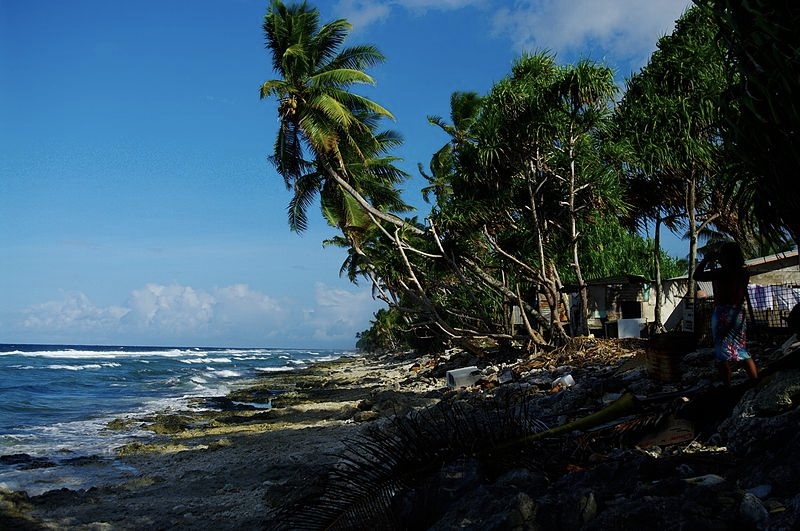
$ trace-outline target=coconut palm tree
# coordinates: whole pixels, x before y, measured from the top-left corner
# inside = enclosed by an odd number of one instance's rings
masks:
[[[339,19],[321,26],[318,10],[307,6],[306,1],[288,6],[279,0],[272,0],[263,24],[267,48],[271,53],[273,67],[280,77],[263,83],[260,89],[260,98],[277,97],[280,125],[271,160],[289,188],[293,188],[296,193],[290,208],[290,224],[301,231],[305,225],[305,211],[316,193],[324,189],[328,180],[335,182],[337,188],[351,197],[369,216],[402,227],[406,225],[403,220],[382,210],[368,200],[368,191],[376,177],[375,171],[352,171],[353,161],[358,160],[374,170],[369,156],[385,151],[385,140],[375,133],[375,120],[381,118],[393,119],[392,114],[382,106],[349,90],[356,84],[376,84],[364,70],[383,61],[385,57],[372,45],[342,46],[352,26],[345,20]]]

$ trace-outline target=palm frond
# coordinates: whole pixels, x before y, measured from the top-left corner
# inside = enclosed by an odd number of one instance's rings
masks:
[[[545,425],[532,419],[529,403],[522,395],[511,397],[506,401],[444,401],[432,407],[404,415],[396,413],[391,424],[370,430],[364,435],[350,440],[338,463],[322,484],[322,496],[317,494],[269,513],[269,527],[273,529],[385,529],[424,528],[436,521],[452,494],[452,481],[440,472],[446,469],[470,469],[469,481],[478,482],[493,478],[510,468],[536,465],[528,461],[529,453],[511,451],[493,452],[503,441],[519,439],[545,430]]]
[[[322,181],[319,174],[315,173],[306,175],[294,182],[294,194],[287,207],[289,224],[290,230],[300,233],[306,231],[308,222],[307,212],[320,190]]]

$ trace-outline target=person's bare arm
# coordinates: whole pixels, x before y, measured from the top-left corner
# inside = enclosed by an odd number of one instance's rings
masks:
[[[693,273],[692,278],[697,281],[712,281],[716,276],[716,271],[712,270],[706,270],[706,268],[709,264],[714,262],[717,258],[714,253],[706,254],[699,263]]]

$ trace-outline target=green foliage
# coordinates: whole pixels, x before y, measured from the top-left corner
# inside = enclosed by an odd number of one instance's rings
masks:
[[[374,46],[343,46],[351,26],[343,19],[320,25],[319,12],[303,3],[288,6],[273,0],[263,25],[277,78],[261,85],[261,97],[276,97],[281,124],[271,159],[293,196],[287,208],[291,230],[302,231],[307,227],[307,210],[319,196],[322,216],[342,233],[325,243],[348,249],[340,272],[352,281],[369,280],[375,296],[388,304],[358,338],[359,349],[433,348],[472,337],[490,337],[503,342],[517,332],[510,322],[511,307],[523,308],[533,327],[531,337],[557,340],[559,324],[544,319],[538,309],[541,293],[552,308],[563,284],[624,274],[669,277],[685,274],[689,264],[668,255],[637,233],[645,226],[667,227],[673,230],[688,227],[689,259],[693,261],[697,240],[715,235],[734,237],[752,251],[785,248],[787,227],[796,238],[800,206],[788,178],[797,166],[797,109],[792,105],[799,45],[790,21],[798,21],[798,9],[783,4],[771,10],[765,0],[739,5],[726,0],[700,0],[676,22],[675,32],[660,39],[648,65],[628,80],[624,97],[615,107],[612,100],[617,91],[612,68],[586,60],[562,66],[549,51],[522,55],[486,95],[458,91],[451,96],[450,122],[433,115],[428,121],[448,134],[450,140],[432,155],[422,195],[432,206],[426,223],[397,217],[410,209],[400,198],[399,185],[408,177],[394,165],[401,135],[379,127],[390,111],[351,91],[355,85],[375,82],[364,71],[385,59]]]
[[[582,260],[585,276],[588,280],[629,274],[642,276],[651,280],[655,279],[655,273],[653,269],[653,258],[654,248],[653,241],[631,232],[623,227],[616,216],[596,212],[594,217],[580,229],[583,234],[583,247]],[[661,250],[660,263],[662,278],[676,277],[687,273],[686,266],[675,257],[671,257]],[[575,277],[566,272],[564,279],[567,283],[575,283]],[[565,252],[560,261],[568,262],[569,256]]]
[[[726,62],[714,42],[714,26],[699,8],[691,8],[677,21],[674,33],[661,38],[648,64],[628,80],[625,94],[615,115],[618,138],[626,147],[622,168],[629,181],[629,194],[639,216],[654,219],[692,218],[697,213],[702,217],[708,217],[715,207],[711,193],[720,159],[720,99],[727,86]],[[696,204],[692,204],[687,194],[696,199]]]
[[[401,329],[402,313],[396,308],[380,309],[375,313],[374,318],[371,322],[371,327],[357,335],[358,340],[355,347],[363,351],[369,352],[392,351],[404,346],[399,337],[399,333]]]

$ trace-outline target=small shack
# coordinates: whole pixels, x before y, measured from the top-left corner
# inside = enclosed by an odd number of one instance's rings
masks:
[[[596,335],[607,337],[638,337],[647,335],[647,324],[655,321],[655,290],[653,281],[638,275],[620,275],[587,281],[589,304],[589,330]],[[745,265],[751,275],[748,290],[748,309],[749,325],[754,331],[786,328],[785,318],[794,305],[800,304],[800,260],[797,249],[776,254],[747,260]],[[713,300],[713,285],[709,282],[697,282],[698,290],[706,293],[709,298],[697,305],[687,305],[688,275],[662,280],[662,298],[661,315],[664,326],[667,330],[694,329],[702,335],[710,328],[710,305]],[[570,289],[571,312],[577,311],[577,293]],[[687,315],[692,319],[692,323],[683,323]],[[699,327],[693,327],[695,318]]]
[[[640,337],[645,329],[647,323],[653,321],[655,296],[652,292],[652,281],[638,275],[619,275],[587,281],[589,312],[588,326],[591,333],[605,337]],[[570,293],[571,312],[577,311],[577,293]]]

